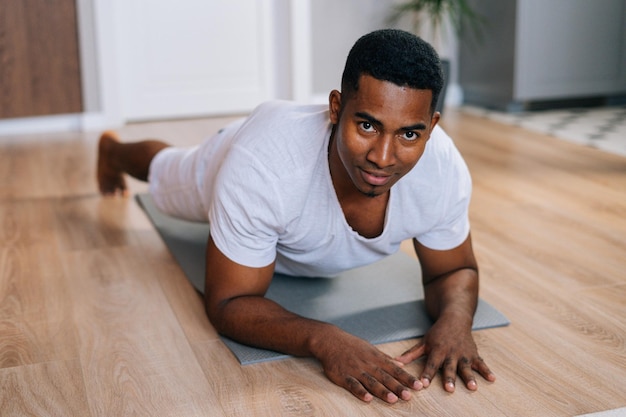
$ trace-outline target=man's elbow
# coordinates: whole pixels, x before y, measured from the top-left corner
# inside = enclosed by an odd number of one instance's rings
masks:
[[[213,326],[219,334],[224,334],[225,325],[224,314],[224,310],[230,299],[220,300],[216,300],[211,297],[205,292],[204,299],[204,304],[205,312],[209,320]]]

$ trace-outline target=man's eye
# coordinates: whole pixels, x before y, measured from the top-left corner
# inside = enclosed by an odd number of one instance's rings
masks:
[[[404,133],[403,138],[407,140],[416,140],[419,136],[416,132],[410,131],[408,131]]]
[[[361,122],[361,128],[365,131],[370,132],[374,130],[373,126],[371,123],[367,122]]]

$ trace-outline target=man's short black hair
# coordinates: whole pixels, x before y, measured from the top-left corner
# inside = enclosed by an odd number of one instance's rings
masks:
[[[383,29],[372,32],[361,37],[353,46],[348,55],[342,78],[342,93],[349,96],[357,91],[359,87],[358,83],[361,75],[369,75],[379,80],[388,81],[400,86],[407,86],[411,88],[428,90],[432,90],[431,112],[434,112],[438,98],[444,83],[440,60],[438,55],[432,46],[420,38],[408,32],[394,29]]]

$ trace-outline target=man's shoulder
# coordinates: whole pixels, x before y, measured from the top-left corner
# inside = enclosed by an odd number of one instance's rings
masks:
[[[303,104],[291,101],[279,100],[263,102],[253,110],[236,133],[235,141],[240,144],[244,143],[248,146],[265,146],[274,143],[295,144],[301,142],[306,143],[312,137],[317,138],[323,136],[329,125],[328,106],[316,104]]]
[[[233,140],[233,145],[228,154],[227,160],[237,162],[225,164],[229,169],[255,171],[263,171],[274,182],[278,181],[295,182],[298,178],[304,181],[313,174],[320,158],[327,154],[325,149],[330,132],[330,124],[326,107],[322,105],[304,105],[289,101],[273,100],[259,105],[237,131]]]
[[[432,144],[435,149],[441,150],[449,148],[453,148],[455,147],[454,143],[452,139],[445,131],[440,125],[436,125],[431,133],[431,137],[428,144]]]
[[[248,151],[271,160],[282,159],[284,163],[295,157],[296,159],[303,157],[309,159],[321,149],[330,131],[330,125],[327,106],[316,104],[312,105],[282,100],[275,100],[266,102],[258,106],[250,115],[236,134],[235,143],[239,146],[245,147]]]
[[[426,149],[423,156],[424,162],[434,163],[438,165],[460,164],[464,164],[463,158],[451,137],[440,126],[436,126],[432,131],[430,139],[427,144]]]

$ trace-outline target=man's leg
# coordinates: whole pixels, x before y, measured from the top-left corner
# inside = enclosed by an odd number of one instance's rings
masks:
[[[100,192],[105,195],[113,195],[117,194],[126,195],[127,189],[124,174],[128,174],[135,178],[143,181],[147,181],[151,161],[158,152],[171,145],[157,140],[148,140],[131,143],[121,143],[116,133],[111,131],[105,131],[100,138],[98,149],[98,155],[97,176]]]

